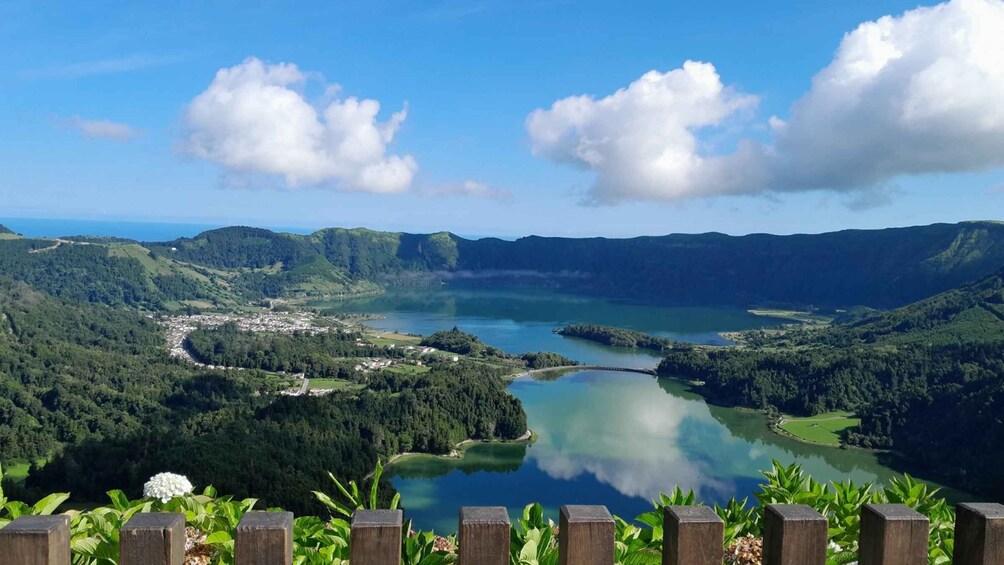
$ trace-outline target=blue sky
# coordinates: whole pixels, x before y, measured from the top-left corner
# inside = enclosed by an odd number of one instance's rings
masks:
[[[1004,43],[982,28],[1004,22],[1001,0],[962,0],[919,12],[914,2],[592,2],[489,0],[478,2],[176,2],[152,7],[130,3],[0,3],[0,124],[0,217],[93,218],[319,227],[340,226],[423,232],[445,230],[478,235],[633,235],[707,231],[795,233],[1004,218],[1004,69],[999,62]],[[351,97],[380,102],[376,118],[345,110]],[[332,107],[348,117],[340,121],[326,117]],[[971,38],[952,44],[934,39],[960,36]],[[894,16],[856,33],[859,25]]]

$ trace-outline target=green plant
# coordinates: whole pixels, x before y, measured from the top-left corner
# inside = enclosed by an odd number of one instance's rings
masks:
[[[363,497],[359,486],[355,480],[351,480],[344,486],[330,471],[328,475],[343,498],[344,502],[335,501],[331,496],[319,491],[312,491],[315,497],[334,514],[340,515],[350,519],[356,510],[365,509],[379,509],[378,492],[379,483],[383,473],[383,464],[378,460],[371,476],[371,484],[368,498]],[[397,509],[400,502],[400,494],[395,494],[389,505],[389,509]]]
[[[2,486],[4,474],[2,465],[0,465],[0,528],[17,518],[24,515],[50,515],[64,502],[69,498],[69,493],[57,493],[51,494],[41,499],[34,504],[30,505],[17,501],[9,501],[5,496]]]
[[[857,485],[850,481],[824,484],[811,480],[798,465],[784,466],[776,462],[763,474],[765,480],[755,497],[760,504],[750,507],[748,499],[728,501],[725,505],[715,505],[714,510],[725,522],[725,546],[741,537],[762,535],[762,505],[777,503],[808,504],[824,515],[829,523],[828,565],[845,565],[857,560],[861,508],[867,503],[891,503],[905,504],[930,518],[929,565],[944,565],[952,561],[955,512],[936,490],[906,475],[877,490],[871,483]],[[236,501],[229,497],[219,497],[211,486],[197,494],[175,497],[167,502],[151,499],[130,500],[119,490],[108,491],[109,505],[85,511],[70,511],[72,559],[73,565],[114,565],[117,561],[120,527],[139,512],[177,512],[185,514],[186,525],[205,535],[203,544],[211,549],[214,565],[233,565],[234,534],[241,517],[258,502],[254,499]],[[365,494],[354,480],[344,485],[332,477],[341,498],[337,501],[321,493],[313,493],[333,514],[327,518],[302,516],[294,521],[294,565],[346,565],[349,559],[350,517],[356,509],[378,508],[377,488],[384,469],[378,463]],[[654,509],[629,521],[615,517],[615,561],[620,565],[656,565],[661,562],[664,529],[663,508],[698,504],[694,492],[675,488],[670,494],[661,494],[653,503]],[[511,565],[558,565],[558,530],[538,503],[526,506],[511,530]],[[456,537],[441,538],[431,531],[412,532],[410,520],[403,525],[402,565],[445,565],[456,562]],[[0,526],[22,515],[53,513],[67,498],[67,494],[51,494],[33,505],[7,500],[0,488]],[[395,496],[388,506],[397,509],[400,499]]]
[[[511,533],[511,562],[515,565],[556,565],[558,561],[558,545],[553,520],[545,520],[542,505],[534,503],[525,507],[521,518],[513,526]]]

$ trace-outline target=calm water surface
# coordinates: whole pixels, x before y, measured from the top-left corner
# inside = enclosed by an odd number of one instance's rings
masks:
[[[511,392],[522,400],[530,427],[540,438],[532,445],[479,444],[467,449],[464,459],[452,460],[428,456],[409,457],[390,466],[387,472],[402,498],[407,513],[419,527],[454,532],[460,505],[504,505],[514,514],[529,502],[541,502],[553,517],[561,504],[606,504],[613,513],[629,519],[652,508],[648,501],[676,485],[694,490],[705,503],[724,502],[733,496],[750,497],[761,480],[760,470],[769,468],[772,460],[799,463],[818,480],[884,481],[897,473],[882,465],[874,452],[809,446],[771,433],[761,414],[709,405],[682,383],[638,374],[582,371],[551,381],[520,379],[511,384]],[[714,308],[665,308],[613,302],[541,291],[442,291],[396,293],[338,305],[341,310],[382,314],[370,324],[384,330],[426,334],[456,325],[509,352],[556,351],[586,363],[653,368],[659,360],[653,355],[610,348],[553,334],[552,328],[573,321],[619,326],[698,343],[723,343],[717,332],[779,323],[740,311]]]
[[[379,297],[332,303],[332,307],[347,312],[380,314],[383,318],[367,322],[371,326],[382,330],[425,335],[456,326],[479,337],[484,342],[510,353],[537,351],[554,351],[588,364],[633,367],[655,367],[660,359],[652,354],[606,347],[589,341],[563,337],[553,333],[554,328],[571,323],[593,323],[627,328],[684,341],[708,344],[727,343],[717,332],[775,325],[780,321],[754,316],[743,310],[715,308],[672,308],[613,301],[540,290],[450,290],[392,291]]]

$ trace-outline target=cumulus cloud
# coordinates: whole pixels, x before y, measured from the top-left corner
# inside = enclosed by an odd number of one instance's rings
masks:
[[[664,73],[650,71],[628,86],[607,97],[576,96],[558,100],[547,110],[539,109],[530,114],[526,123],[534,154],[550,160],[597,172],[592,196],[600,202],[613,202],[627,198],[672,199],[743,191],[748,180],[742,176],[758,168],[757,152],[751,144],[744,144],[735,153],[726,156],[706,155],[697,136],[701,129],[717,125],[743,111],[753,109],[758,99],[725,87],[712,64],[688,61],[681,68]]]
[[[221,164],[233,175],[262,174],[280,176],[287,187],[316,186],[377,193],[397,193],[408,189],[418,168],[415,159],[409,155],[387,155],[387,148],[407,116],[407,106],[382,122],[376,118],[382,106],[376,100],[351,97],[316,106],[307,100],[302,91],[309,77],[294,64],[267,64],[256,58],[249,58],[238,65],[220,70],[206,90],[193,99],[185,111],[185,122],[189,131],[182,148],[196,157]],[[327,97],[337,97],[337,87],[327,87]]]
[[[482,182],[469,179],[461,182],[446,183],[437,185],[425,190],[428,195],[440,197],[471,197],[503,200],[511,198],[511,195],[507,189],[492,186]]]
[[[108,139],[116,141],[128,141],[143,135],[142,131],[127,124],[104,120],[92,120],[84,119],[79,116],[74,116],[61,122],[64,127],[76,131],[85,137]]]
[[[581,96],[558,100],[549,110],[536,110],[526,122],[534,153],[559,163],[569,163],[597,173],[591,195],[601,203],[630,199],[669,200],[717,195],[824,189],[845,191],[882,190],[893,177],[928,173],[987,170],[1004,164],[1004,56],[1004,3],[999,0],[956,0],[864,23],[844,37],[831,63],[813,78],[811,89],[794,104],[787,119],[770,117],[770,141],[741,140],[734,151],[720,152],[701,143],[702,133],[755,104],[755,98],[723,85],[712,64],[689,62],[667,73],[650,72],[624,89],[603,99]],[[850,202],[877,202],[882,199],[859,197]]]
[[[912,10],[899,17],[887,17],[863,24],[845,36],[832,63],[813,78],[811,90],[794,105],[787,123],[775,121],[777,158],[775,188],[795,190],[809,188],[847,188],[870,186],[895,176],[984,169],[1004,164],[1004,38],[1004,3],[999,0],[954,0],[946,4]]]

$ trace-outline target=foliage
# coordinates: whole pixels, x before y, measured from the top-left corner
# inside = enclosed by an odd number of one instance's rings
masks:
[[[674,304],[754,305],[765,304],[890,307],[906,304],[989,274],[1004,264],[1004,226],[989,221],[895,229],[784,236],[757,234],[734,238],[721,234],[674,235],[625,239],[525,237],[512,242],[491,238],[468,240],[446,233],[422,235],[333,228],[302,236],[241,227],[226,228],[170,242],[147,245],[158,253],[205,266],[251,269],[280,264],[288,270],[322,256],[338,273],[350,279],[399,284],[439,284],[444,278],[457,285],[504,285],[516,282],[628,298],[646,297]],[[278,277],[267,281],[274,296],[291,283]]]
[[[954,511],[934,490],[908,476],[893,480],[883,488],[846,482],[823,484],[813,480],[797,465],[786,466],[774,461],[772,469],[763,473],[765,481],[756,495],[758,505],[751,506],[745,501],[730,500],[725,506],[715,506],[715,512],[725,521],[725,546],[742,536],[762,536],[762,507],[767,504],[807,504],[825,516],[829,523],[829,546],[828,565],[843,565],[857,560],[860,514],[865,503],[903,503],[930,518],[929,565],[941,565],[950,562],[954,539]],[[175,497],[167,502],[151,499],[130,500],[120,491],[108,491],[109,505],[85,511],[70,511],[73,558],[74,565],[113,565],[118,555],[118,529],[138,512],[179,512],[185,515],[187,526],[205,534],[216,563],[232,565],[234,532],[243,514],[256,506],[257,499],[234,500],[230,497],[218,497],[214,488],[208,487],[200,494]],[[294,520],[294,563],[299,565],[330,564],[344,565],[349,557],[350,516],[354,510],[368,508],[397,508],[398,498],[381,505],[377,486],[383,470],[379,463],[372,475],[367,493],[354,481],[345,484],[331,476],[340,498],[314,492],[331,514],[329,518],[306,516]],[[663,547],[663,508],[698,504],[693,492],[677,488],[653,501],[653,510],[628,521],[615,516],[615,561],[622,565],[659,565]],[[560,533],[539,504],[528,504],[511,529],[511,565],[556,565],[558,561],[558,537]],[[404,524],[401,561],[406,565],[443,565],[456,562],[456,537],[442,538],[428,531],[412,532],[410,522]],[[0,525],[22,514],[51,514],[66,498],[66,494],[53,494],[32,506],[5,500],[0,490]]]
[[[404,351],[358,343],[362,336],[358,332],[340,331],[334,328],[327,332],[312,334],[301,332],[292,335],[272,332],[260,332],[242,331],[233,323],[228,323],[216,328],[204,328],[193,331],[186,337],[185,346],[195,358],[207,364],[292,373],[306,373],[311,378],[338,378],[356,380],[358,376],[352,367],[359,362],[352,358],[377,357],[404,357]]]
[[[570,324],[555,330],[559,335],[580,338],[598,342],[610,346],[637,349],[648,349],[660,353],[675,346],[676,342],[669,339],[645,334],[634,330],[589,324]]]
[[[525,362],[528,369],[533,370],[560,367],[565,367],[579,365],[579,362],[554,352],[530,352],[522,354],[521,359]]]
[[[678,347],[667,352],[659,367],[660,375],[701,381],[700,392],[716,402],[798,414],[819,414],[836,410],[853,411],[860,417],[860,426],[843,431],[842,441],[867,447],[893,448],[917,468],[942,477],[965,488],[997,497],[1004,496],[1004,483],[998,480],[1004,465],[1004,455],[998,448],[1004,441],[1004,424],[998,415],[1004,407],[1004,333],[1004,270],[977,282],[892,311],[875,314],[845,326],[791,329],[772,335],[757,331],[744,347]]]
[[[455,326],[451,330],[439,331],[423,338],[420,345],[439,349],[450,352],[477,358],[493,358],[505,360],[511,357],[499,349],[486,345],[475,335],[462,331]]]

